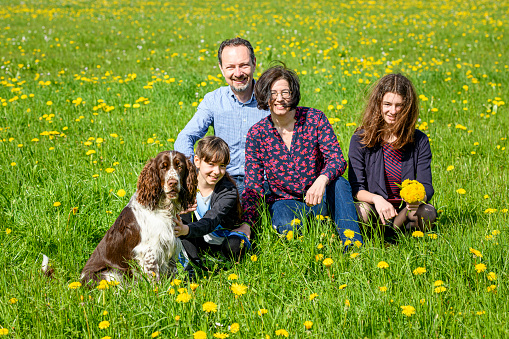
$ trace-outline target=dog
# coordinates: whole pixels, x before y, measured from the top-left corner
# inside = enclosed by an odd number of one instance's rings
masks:
[[[161,274],[173,275],[176,271],[176,261],[182,246],[179,239],[174,236],[174,218],[194,202],[197,190],[197,174],[194,164],[181,153],[176,151],[163,151],[145,165],[138,179],[136,191],[106,234],[97,246],[83,268],[80,279],[84,286],[92,281],[122,281],[123,275],[132,276],[132,261],[139,265],[143,272],[159,281]]]

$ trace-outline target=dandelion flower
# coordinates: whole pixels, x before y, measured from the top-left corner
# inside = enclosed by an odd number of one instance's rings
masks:
[[[317,293],[314,293],[310,294],[308,298],[309,298],[310,301],[314,300],[318,295]]]
[[[495,272],[489,272],[487,275],[488,280],[493,281],[495,281],[497,278],[497,276]]]
[[[321,243],[320,242],[317,246],[317,249],[322,249],[323,248],[323,244]]]
[[[227,279],[230,280],[237,280],[238,278],[239,277],[235,274],[233,273],[229,275]]]
[[[9,331],[7,328],[0,328],[0,335],[8,335]]]
[[[180,303],[185,303],[189,302],[192,298],[192,296],[190,294],[186,293],[182,293],[177,296],[176,301]]]
[[[8,227],[5,231],[5,232],[7,235],[11,233],[13,231],[9,228]]]
[[[435,287],[443,285],[443,281],[442,280],[438,280],[434,282],[434,285]]]
[[[315,261],[319,261],[323,259],[324,255],[322,254],[318,254],[316,255],[315,256]]]
[[[458,189],[457,188],[456,192],[461,195],[462,195],[466,194],[466,190],[462,188]]]
[[[345,236],[346,237],[350,239],[351,239],[355,236],[355,232],[349,229],[348,229],[343,232]]]
[[[100,330],[101,329],[105,329],[109,327],[110,326],[110,322],[105,320],[106,321],[101,321],[98,326]]]
[[[417,267],[413,272],[414,275],[421,275],[425,273],[426,273],[426,268],[424,267]]]
[[[123,189],[121,189],[117,191],[117,196],[122,197],[124,197],[126,195],[126,191]]]
[[[347,284],[343,284],[338,287],[341,291],[342,290],[347,287]]]
[[[321,221],[325,220],[325,217],[322,215],[316,215],[316,219]]]
[[[476,265],[475,264],[475,269],[477,272],[478,273],[484,272],[486,269],[487,268],[485,264],[481,263],[480,263]]]
[[[182,318],[178,315],[177,315],[174,317],[175,321],[178,321]]]
[[[223,339],[230,337],[228,336],[230,335],[226,333],[216,332],[218,333],[214,333],[213,336],[214,338]]]
[[[424,236],[424,233],[420,231],[415,231],[412,233],[412,237],[419,238]]]
[[[306,329],[306,330],[310,330],[312,328],[313,324],[313,322],[311,321],[306,321],[305,320],[304,325]]]
[[[345,306],[350,307],[351,305],[348,299],[346,299],[345,302]]]
[[[259,316],[261,316],[268,313],[268,310],[266,309],[259,309],[257,313],[258,313]]]
[[[415,180],[410,180],[406,179],[402,184],[402,188],[400,192],[401,198],[408,203],[412,204],[424,200],[426,195],[424,187],[422,184]]]
[[[207,302],[202,305],[203,312],[204,311],[208,313],[212,312],[215,313],[217,312],[217,305],[215,303],[211,302]]]
[[[9,298],[9,303],[14,304],[19,300],[16,298],[11,298],[10,300]]]
[[[280,336],[289,337],[289,332],[284,329],[280,329],[275,331],[276,336]]]
[[[57,207],[61,205],[61,203],[57,201],[58,202],[54,202],[53,205],[55,207]]]
[[[386,292],[387,291],[387,287],[385,286],[380,286],[379,289],[380,292]]]
[[[479,311],[475,313],[477,314],[475,315],[482,315],[486,313],[485,311]]]
[[[233,283],[230,288],[233,293],[237,296],[240,296],[246,293],[247,291],[247,286],[246,286],[242,284]]]
[[[234,323],[230,325],[229,329],[231,333],[237,333],[240,329],[240,325],[238,323]]]
[[[491,285],[487,287],[487,291],[489,292],[493,292],[494,290],[496,293],[496,287],[498,286],[494,285]]]
[[[416,313],[415,308],[413,306],[407,305],[405,306],[401,306],[402,312],[402,313],[408,317],[409,317]]]
[[[182,281],[179,279],[175,279],[169,284],[173,286],[178,286],[180,285]]]
[[[423,305],[424,305],[426,301],[423,297],[421,300],[420,298],[420,304]]]
[[[333,264],[333,260],[331,258],[327,258],[322,261],[324,262],[322,262],[325,267],[329,267]]]
[[[389,267],[389,264],[388,263],[384,261],[380,261],[377,265],[377,267],[381,269],[385,269]]]
[[[113,168],[107,168],[105,171],[108,173],[112,173],[116,170]]]
[[[446,170],[449,171],[455,170],[453,169],[456,168],[452,165],[448,166]]]
[[[447,290],[446,287],[442,286],[439,286],[435,288],[434,291],[434,292],[438,294],[446,291]]]
[[[196,283],[192,283],[189,285],[192,291],[195,291],[199,286],[200,285]]]
[[[161,333],[160,331],[156,331],[152,333],[151,336],[153,338],[154,338],[158,337]]]
[[[82,286],[83,285],[79,282],[73,282],[69,284],[68,287],[70,289],[76,289]]]
[[[362,246],[362,242],[358,240],[357,239],[354,243],[354,245],[355,247],[360,248]]]
[[[292,225],[290,226],[294,226],[302,224],[301,223],[300,219],[293,219],[290,224]]]
[[[198,331],[193,334],[193,339],[205,339],[207,338],[207,334],[203,331]]]
[[[354,259],[355,258],[360,254],[355,252],[350,254],[350,258]]]
[[[251,258],[252,263],[253,262],[257,261],[258,257],[257,259],[257,255],[251,255],[250,260]]]
[[[294,232],[290,230],[290,232],[289,230],[286,234],[286,238],[289,242],[290,241],[294,239]]]
[[[86,153],[87,156],[93,154],[97,152],[94,150],[88,150]]]
[[[477,250],[472,248],[469,248],[469,251],[477,257],[481,258],[483,257],[480,251]]]

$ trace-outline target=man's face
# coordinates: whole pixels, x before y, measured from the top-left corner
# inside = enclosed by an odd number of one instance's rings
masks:
[[[253,64],[250,59],[248,47],[242,46],[228,46],[223,49],[222,54],[222,64],[220,67],[222,73],[227,83],[229,84],[233,91],[240,93],[252,88],[253,75],[256,67],[256,59]]]

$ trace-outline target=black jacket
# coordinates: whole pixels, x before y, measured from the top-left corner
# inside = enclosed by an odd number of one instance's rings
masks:
[[[237,209],[239,198],[236,186],[225,177],[223,177],[216,185],[212,194],[210,205],[210,208],[200,220],[196,220],[194,212],[189,213],[181,216],[183,223],[189,225],[189,234],[180,238],[195,238],[200,237],[212,232],[218,225],[231,230],[236,228],[240,221]]]

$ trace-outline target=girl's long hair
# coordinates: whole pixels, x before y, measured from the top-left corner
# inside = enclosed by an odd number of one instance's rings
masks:
[[[364,130],[360,133],[361,143],[367,147],[372,147],[385,144],[391,136],[395,136],[396,140],[392,144],[393,148],[400,149],[406,145],[413,142],[415,127],[419,113],[418,98],[415,89],[410,80],[400,74],[388,74],[380,79],[372,88],[363,113],[361,126],[356,130]],[[394,93],[400,95],[403,100],[401,110],[396,116],[396,121],[392,124],[386,123],[382,114],[382,99],[386,93]]]

